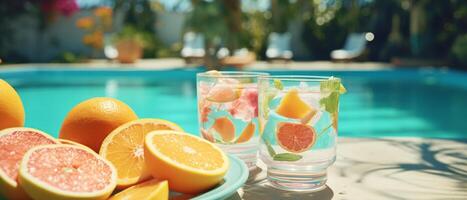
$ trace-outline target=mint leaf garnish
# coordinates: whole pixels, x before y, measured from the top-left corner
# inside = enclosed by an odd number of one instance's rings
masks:
[[[297,161],[301,159],[303,157],[300,155],[289,153],[282,153],[280,154],[275,154],[277,155],[273,156],[273,160],[278,161]]]
[[[274,87],[280,90],[283,90],[284,87],[281,81],[282,80],[276,79],[274,79]]]
[[[330,79],[325,81],[321,82],[320,86],[320,90],[321,94],[328,95],[320,99],[320,104],[326,111],[330,113],[334,113],[338,111],[338,103],[339,95],[345,93],[346,91],[345,87],[341,84],[340,79],[339,79],[332,77]]]

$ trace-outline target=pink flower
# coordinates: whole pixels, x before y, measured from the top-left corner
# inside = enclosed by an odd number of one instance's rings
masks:
[[[77,5],[76,0],[47,0],[42,2],[41,7],[43,12],[58,12],[66,16],[70,16],[79,10],[78,3]]]
[[[250,121],[258,116],[258,98],[257,89],[255,88],[248,88],[244,89],[239,99],[238,99],[231,104],[229,109],[229,113],[234,117],[238,119],[240,119],[244,121]]]

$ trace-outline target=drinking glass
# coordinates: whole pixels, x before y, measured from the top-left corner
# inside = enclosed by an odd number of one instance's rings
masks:
[[[197,74],[197,86],[198,108],[200,132],[202,137],[216,144],[226,152],[237,156],[244,161],[251,170],[256,166],[258,146],[259,139],[258,138],[258,90],[257,83],[260,76],[269,74],[256,72],[231,72],[225,71],[221,72],[215,71],[211,71]]]
[[[280,189],[295,191],[312,191],[324,189],[326,180],[326,169],[335,161],[336,153],[339,95],[345,92],[345,88],[341,84],[341,79],[333,77],[301,76],[262,76],[259,80],[259,106],[260,144],[259,157],[267,165],[267,178],[271,185]]]

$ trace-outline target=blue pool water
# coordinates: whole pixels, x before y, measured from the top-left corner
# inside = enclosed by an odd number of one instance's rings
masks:
[[[467,73],[457,71],[433,69],[406,69],[400,70],[366,71],[279,71],[269,71],[273,74],[330,75],[341,77],[348,91],[341,99],[339,122],[339,135],[353,137],[411,136],[437,138],[467,138]],[[203,69],[183,69],[163,71],[137,70],[100,70],[76,69],[37,68],[32,67],[27,69],[16,69],[0,70],[0,78],[7,80],[17,89],[23,101],[26,111],[26,126],[37,128],[57,136],[62,122],[68,111],[79,102],[92,97],[103,96],[115,97],[125,102],[132,107],[141,118],[163,118],[176,122],[189,132],[198,134],[195,74]]]

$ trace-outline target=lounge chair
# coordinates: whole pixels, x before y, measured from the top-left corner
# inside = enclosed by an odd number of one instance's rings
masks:
[[[205,55],[204,44],[204,36],[200,33],[190,32],[186,32],[184,35],[183,39],[184,45],[181,51],[181,55],[185,60],[187,63],[191,63],[195,60],[203,59]]]
[[[234,51],[233,55],[229,56],[229,50],[226,48],[221,48],[217,53],[217,55],[220,60],[220,64],[223,66],[229,66],[240,67],[240,68],[246,65],[248,65],[256,61],[256,55],[245,48],[238,49]]]
[[[365,33],[351,33],[347,38],[344,46],[343,49],[333,50],[330,55],[331,59],[336,60],[352,60],[357,58],[363,55],[364,52],[366,47],[367,41],[365,37]]]
[[[290,60],[293,56],[293,52],[292,52],[290,43],[291,39],[291,34],[287,32],[282,34],[273,32],[269,35],[268,40],[268,46],[266,52],[266,57],[270,60],[286,60],[286,61]]]

